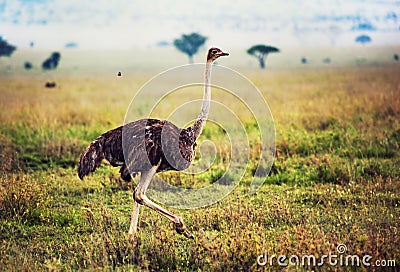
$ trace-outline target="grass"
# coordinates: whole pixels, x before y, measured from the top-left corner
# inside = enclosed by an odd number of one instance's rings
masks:
[[[371,255],[373,260],[396,260],[397,269],[400,262],[399,234],[400,222],[400,163],[399,154],[400,132],[400,91],[399,66],[391,65],[379,66],[366,65],[358,67],[268,71],[246,70],[246,74],[259,88],[268,102],[274,116],[277,133],[277,158],[264,184],[255,195],[246,194],[257,164],[256,155],[259,148],[259,138],[251,120],[244,120],[250,140],[250,163],[239,186],[227,197],[211,206],[189,210],[170,209],[182,216],[196,238],[190,241],[176,234],[171,223],[146,207],[141,209],[138,242],[134,244],[130,243],[127,235],[132,205],[132,184],[123,183],[118,178],[118,169],[105,164],[83,182],[76,177],[77,160],[87,144],[103,132],[121,124],[133,90],[137,90],[152,74],[139,73],[137,77],[131,75],[122,78],[86,73],[71,73],[63,72],[51,74],[59,86],[54,90],[44,89],[44,76],[38,72],[0,75],[2,93],[0,119],[0,170],[0,270],[106,270],[223,271],[276,270],[283,268],[276,262],[271,266],[262,267],[257,264],[257,257],[265,252],[270,256],[314,254],[317,258],[330,253],[336,254],[337,244],[346,244],[348,254]],[[205,130],[201,140],[211,139],[217,148],[214,162],[209,171],[194,175],[173,172],[163,173],[162,177],[169,182],[182,187],[203,187],[218,179],[224,173],[230,154],[224,130],[211,124]],[[326,264],[322,267],[296,266],[300,270],[311,269],[321,271],[333,268]],[[227,182],[240,178],[235,173],[226,177]],[[354,270],[355,267],[342,267],[337,270]],[[224,100],[223,94],[217,94],[214,98]],[[356,270],[368,270],[364,265]],[[235,109],[235,104],[228,102],[231,108]]]

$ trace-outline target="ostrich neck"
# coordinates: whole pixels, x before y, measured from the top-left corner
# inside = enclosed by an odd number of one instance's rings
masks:
[[[210,107],[211,91],[210,85],[211,79],[211,69],[212,63],[207,61],[205,70],[204,87],[204,93],[201,111],[198,117],[193,126],[195,139],[197,139],[201,133],[204,126],[208,117]]]

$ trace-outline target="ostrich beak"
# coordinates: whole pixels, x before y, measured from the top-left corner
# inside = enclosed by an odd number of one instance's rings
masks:
[[[221,56],[229,56],[229,53],[225,52],[221,52],[220,55]]]

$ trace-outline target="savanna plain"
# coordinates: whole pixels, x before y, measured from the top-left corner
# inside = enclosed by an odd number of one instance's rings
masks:
[[[128,238],[130,215],[133,204],[132,191],[138,179],[128,184],[119,179],[118,169],[105,163],[83,181],[79,180],[76,173],[79,157],[89,143],[105,131],[121,125],[130,102],[142,85],[173,62],[172,56],[163,65],[154,69],[152,61],[135,66],[135,58],[116,57],[105,60],[74,52],[63,52],[59,69],[43,72],[39,67],[42,52],[20,53],[10,59],[0,59],[0,124],[0,271],[140,270],[161,271],[213,271],[306,270],[322,271],[331,270],[360,271],[373,270],[398,271],[400,263],[400,155],[400,64],[392,59],[392,50],[362,48],[363,58],[357,57],[361,50],[347,51],[341,64],[335,63],[335,54],[330,63],[300,65],[299,58],[272,56],[265,70],[260,70],[248,55],[244,66],[231,66],[255,84],[269,104],[276,128],[276,156],[269,176],[257,177],[266,181],[255,194],[247,194],[257,166],[261,143],[255,120],[221,92],[216,91],[213,98],[228,105],[241,121],[249,140],[249,160],[244,176],[232,174],[225,178],[240,182],[233,192],[215,204],[202,208],[182,210],[169,208],[182,217],[195,239],[189,240],[177,234],[170,222],[148,208],[141,208],[137,242],[131,243]],[[177,172],[161,173],[161,177],[174,185],[186,188],[207,186],[220,178],[225,171],[231,155],[225,130],[209,121],[198,142],[212,141],[217,149],[210,170],[195,175]],[[264,266],[256,263],[260,254],[292,256],[314,255],[318,260],[324,255],[337,254],[338,245],[346,245],[345,255],[371,256],[370,266],[329,265],[327,258],[323,265],[291,265],[286,257],[286,267],[279,264],[276,259]],[[165,118],[171,110],[179,106],[179,99],[172,98],[165,104],[160,103],[159,118]],[[30,71],[23,70],[23,61],[29,56],[36,66]],[[147,101],[136,101],[133,107],[139,111],[145,107]],[[200,100],[203,94],[200,90],[187,95]],[[46,81],[56,81],[56,88],[44,88]],[[379,267],[377,261],[384,261],[391,266]],[[229,67],[231,60],[218,62]],[[184,56],[177,54],[177,59],[184,61]],[[197,117],[197,109],[193,109],[193,118]]]

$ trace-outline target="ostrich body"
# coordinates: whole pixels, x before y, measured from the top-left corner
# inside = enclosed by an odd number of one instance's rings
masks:
[[[179,128],[169,121],[154,119],[142,119],[124,125],[104,133],[91,143],[81,156],[78,168],[78,175],[81,180],[96,169],[105,158],[112,166],[121,166],[120,173],[123,180],[128,181],[139,172],[141,173],[140,179],[134,193],[134,204],[129,232],[130,237],[134,240],[137,229],[139,210],[140,205],[144,205],[156,211],[173,222],[178,233],[184,235],[188,238],[193,238],[192,234],[187,231],[181,217],[174,214],[148,199],[145,193],[155,173],[171,170],[183,170],[189,167],[195,156],[196,141],[200,134],[206,122],[209,113],[211,93],[210,85],[211,69],[212,63],[221,56],[230,55],[215,47],[208,50],[205,74],[205,83],[204,94],[201,112],[193,125],[183,129]],[[124,155],[124,150],[129,153]]]

